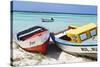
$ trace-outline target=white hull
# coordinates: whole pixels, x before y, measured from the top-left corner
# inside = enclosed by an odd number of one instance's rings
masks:
[[[77,42],[72,42],[70,41],[72,36],[70,37],[66,35],[67,30],[63,30],[65,31],[62,31],[56,34],[52,33],[51,32],[51,37],[53,41],[57,44],[58,47],[59,45],[59,49],[60,48],[66,52],[77,55],[86,56],[90,57],[97,58],[97,44],[96,35],[94,39],[94,36],[92,39],[92,37],[85,40],[79,43],[76,41]],[[83,39],[85,37],[86,39],[87,35],[86,36],[86,37],[82,35]],[[76,40],[74,36],[74,40],[73,38],[71,39],[75,41]],[[71,34],[70,33],[70,35],[71,35]]]
[[[74,55],[80,56],[84,56],[89,57],[93,59],[97,59],[97,46],[70,46],[59,44],[57,44],[59,48],[60,48],[66,52]]]
[[[42,32],[44,33],[40,36],[35,36],[34,38],[34,36],[24,41],[18,41],[18,43],[19,43],[21,47],[26,48],[28,48],[38,46],[46,42],[49,38],[49,32],[47,30],[46,32]]]

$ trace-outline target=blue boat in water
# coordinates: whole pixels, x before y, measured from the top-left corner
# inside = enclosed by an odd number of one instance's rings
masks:
[[[97,28],[95,24],[93,23],[89,23],[89,24],[79,27],[73,26],[69,26],[68,29],[65,30],[61,32],[56,34],[52,33],[51,32],[51,36],[52,40],[56,43],[56,45],[64,51],[71,54],[79,56],[84,56],[89,57],[95,59],[96,59],[97,55],[97,39],[96,41],[97,35]]]

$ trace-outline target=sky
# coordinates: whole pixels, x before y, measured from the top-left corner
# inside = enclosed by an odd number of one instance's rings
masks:
[[[56,12],[61,13],[73,13],[86,14],[97,14],[97,7],[95,6],[85,5],[81,5],[67,4],[60,4],[54,3],[56,4],[52,3],[46,3],[38,2],[34,2],[28,1],[30,2],[26,1],[13,1],[13,5],[12,3],[13,7],[13,9],[11,10],[16,11],[33,11],[46,12],[54,12],[58,13]]]

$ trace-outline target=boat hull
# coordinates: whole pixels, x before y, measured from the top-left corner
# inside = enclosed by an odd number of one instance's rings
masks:
[[[17,36],[17,42],[21,48],[25,50],[26,51],[33,53],[35,52],[42,53],[44,54],[46,51],[47,45],[49,44],[50,34],[48,30],[42,27],[36,26],[34,27],[33,27],[18,33]]]
[[[33,53],[37,53],[35,52],[44,54],[46,51],[46,49],[49,43],[50,36],[48,31],[47,31],[45,32],[44,32],[39,36],[32,37],[24,41],[19,41],[17,42],[21,45],[19,46],[26,51]]]
[[[76,43],[71,43],[67,41],[65,41],[61,39],[57,36],[53,36],[55,35],[51,33],[52,34],[50,34],[52,39],[57,46],[64,51],[70,54],[77,56],[83,56],[84,58],[84,56],[89,58],[96,59],[97,59],[97,45],[96,41],[91,40],[93,39],[88,40],[88,43],[87,41],[83,43],[78,44]]]
[[[20,47],[26,51],[33,53],[40,53],[45,54],[46,53],[46,49],[48,45],[49,41],[49,38],[47,41],[42,44],[41,44],[37,46],[26,48]]]
[[[57,43],[57,46],[64,51],[70,54],[77,56],[88,57],[88,58],[97,59],[97,46],[70,46],[66,45],[68,46]]]

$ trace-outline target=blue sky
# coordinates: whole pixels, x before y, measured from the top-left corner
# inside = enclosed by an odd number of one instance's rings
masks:
[[[86,14],[97,14],[97,7],[96,6],[82,5],[66,4],[61,4],[47,3],[33,2],[28,1],[30,2],[27,1],[13,1],[13,9],[11,10],[16,11],[33,11],[46,12],[52,12],[65,13],[73,13]]]

